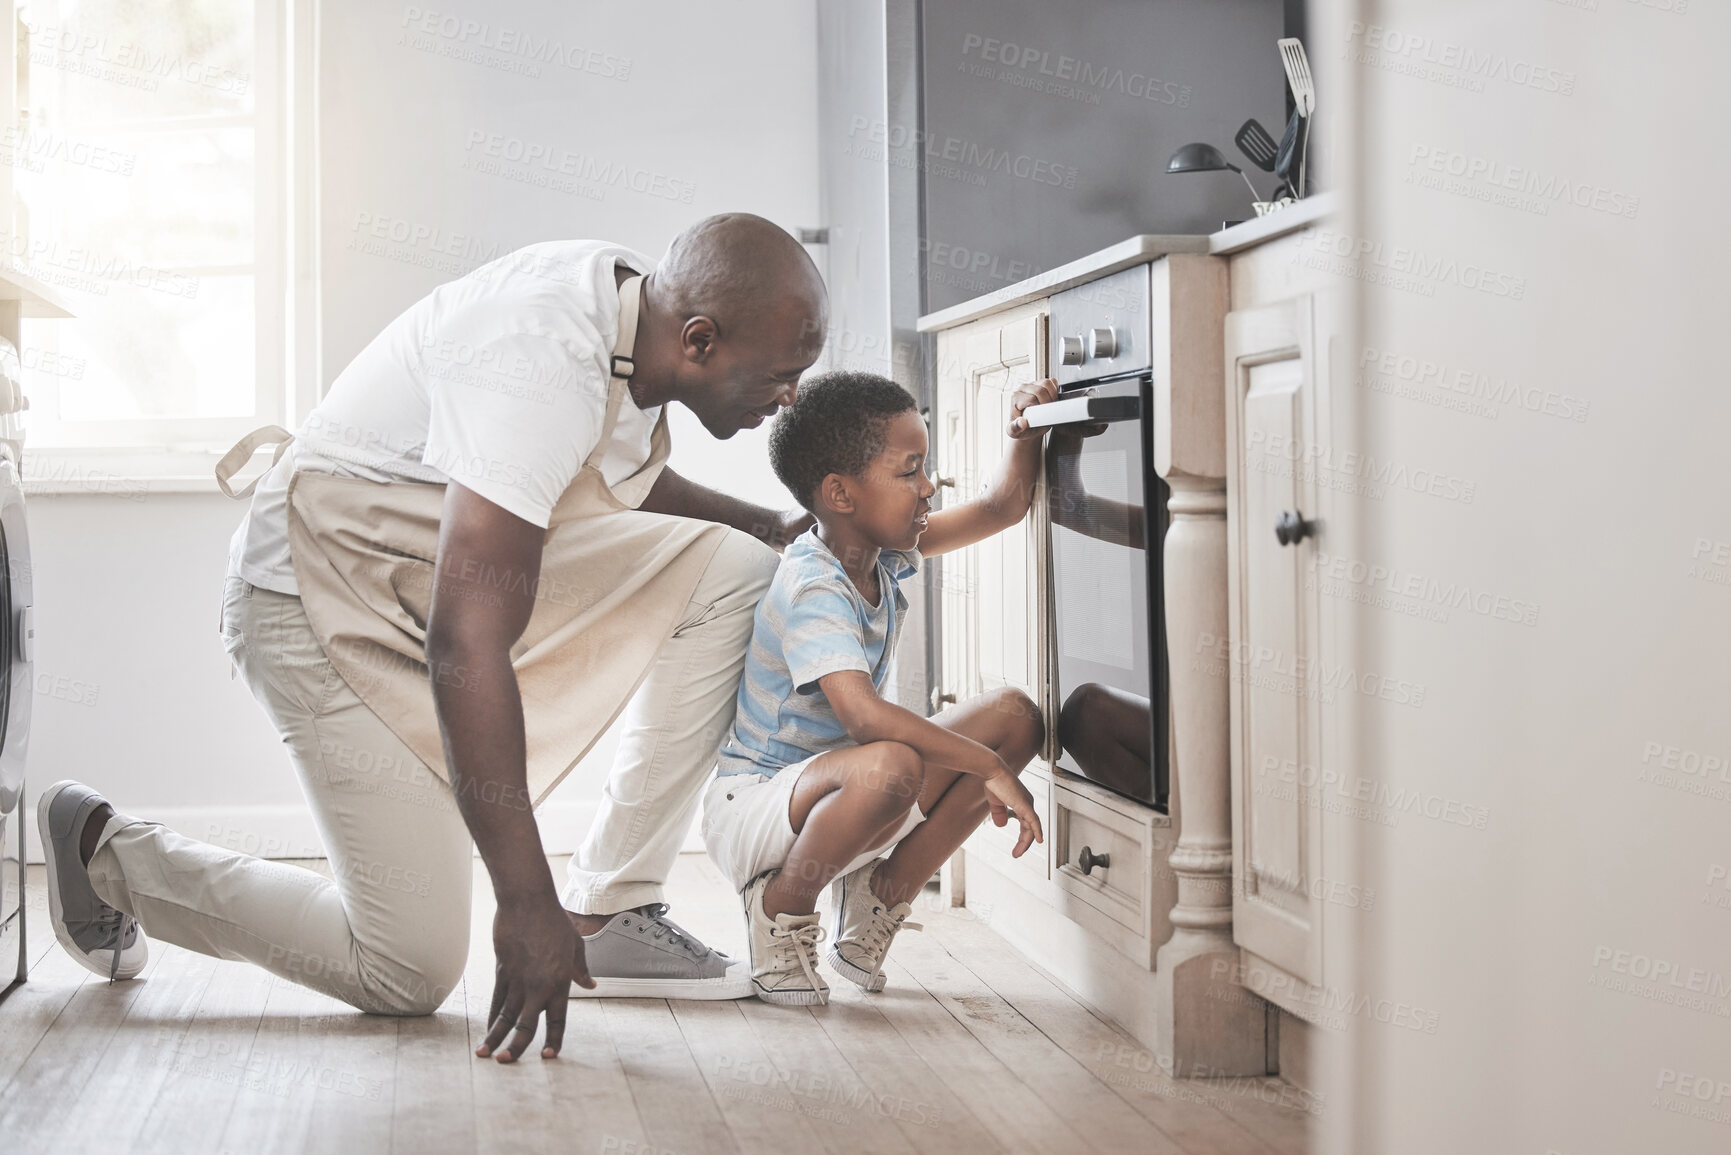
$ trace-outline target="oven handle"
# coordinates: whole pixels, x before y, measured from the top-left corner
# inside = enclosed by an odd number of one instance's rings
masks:
[[[1141,398],[1136,395],[1103,397],[1090,395],[1065,398],[1056,401],[1028,406],[1022,410],[1022,415],[1030,428],[1080,423],[1094,424],[1139,419],[1141,415]]]

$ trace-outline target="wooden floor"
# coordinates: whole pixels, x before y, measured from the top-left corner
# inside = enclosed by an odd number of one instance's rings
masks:
[[[873,997],[834,977],[828,1007],[784,1009],[755,1001],[574,1000],[562,1058],[507,1066],[473,1058],[490,994],[491,890],[478,872],[470,965],[465,982],[437,1014],[416,1020],[367,1016],[254,968],[155,943],[142,980],[110,986],[73,963],[54,941],[46,920],[40,868],[32,868],[31,979],[0,1004],[0,1147],[9,1152],[406,1152],[415,1155],[482,1150],[639,1155],[784,1152],[990,1152],[1304,1155],[1309,1121],[1291,1088],[1274,1079],[1173,1082],[1163,1076],[1144,1047],[1093,1014],[963,911],[942,910],[931,891],[915,907],[925,932],[900,934],[887,967],[888,990]],[[671,886],[672,916],[708,942],[742,957],[745,931],[736,898],[703,855],[683,855]]]

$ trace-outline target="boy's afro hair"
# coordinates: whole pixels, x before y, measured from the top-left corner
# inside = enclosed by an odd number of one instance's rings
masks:
[[[806,509],[815,511],[815,495],[820,481],[831,473],[862,477],[869,464],[883,448],[886,428],[891,418],[916,408],[915,398],[893,381],[873,373],[855,370],[834,370],[800,382],[794,403],[782,411],[772,426],[769,443],[770,460],[777,477]]]

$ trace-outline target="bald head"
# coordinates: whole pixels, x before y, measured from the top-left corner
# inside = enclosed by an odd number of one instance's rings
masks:
[[[744,428],[756,427],[794,399],[799,378],[821,356],[827,328],[827,293],[817,269],[802,246],[784,230],[759,216],[736,213],[708,217],[678,235],[644,286],[632,390],[640,406],[678,400],[690,408],[713,435],[724,439]]]
[[[754,340],[787,338],[789,325],[812,348],[821,348],[827,324],[827,294],[817,269],[801,244],[783,229],[763,218],[742,212],[710,216],[675,236],[654,277],[681,320],[702,316],[711,318],[721,331]]]

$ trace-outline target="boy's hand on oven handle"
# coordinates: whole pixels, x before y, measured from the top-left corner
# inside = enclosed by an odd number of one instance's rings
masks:
[[[1008,433],[1010,439],[1017,440],[1040,437],[1045,432],[1044,428],[1030,427],[1021,412],[1030,405],[1047,403],[1057,400],[1059,396],[1059,388],[1055,379],[1049,378],[1037,383],[1021,387],[1012,395]]]
[[[1012,815],[1019,823],[1020,833],[1012,853],[1012,858],[1018,858],[1035,842],[1043,842],[1043,833],[1034,799],[1016,775],[1005,765],[1001,772],[985,779],[984,788],[993,823],[999,827],[1005,826]]]

